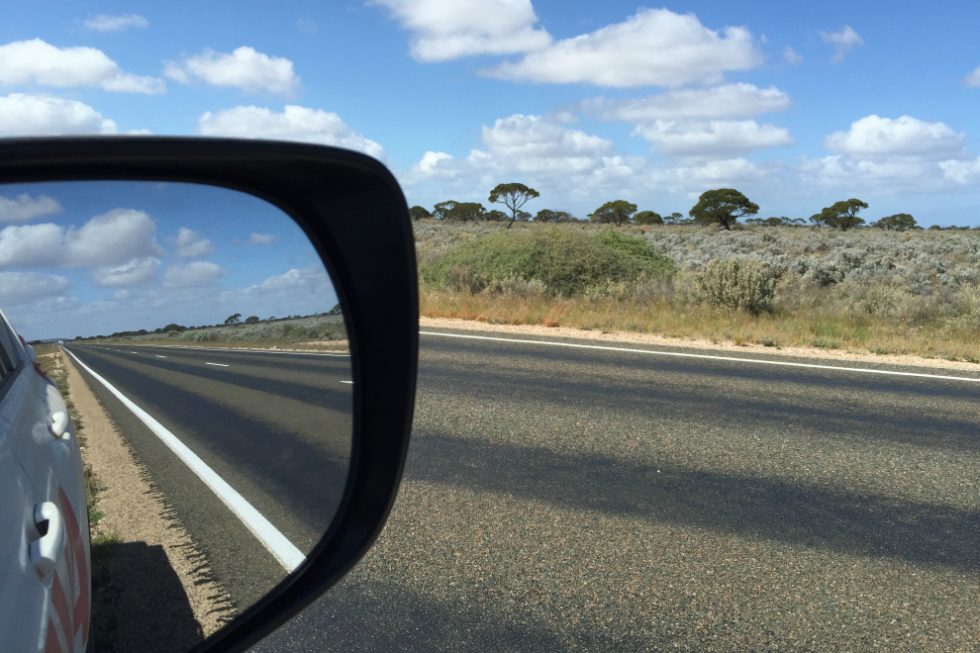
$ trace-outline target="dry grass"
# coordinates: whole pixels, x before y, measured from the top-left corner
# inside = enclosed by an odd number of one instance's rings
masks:
[[[642,302],[609,299],[589,300],[581,298],[565,299],[542,296],[513,296],[494,294],[469,294],[423,289],[421,296],[421,312],[424,316],[457,318],[497,324],[527,324],[553,327],[564,326],[604,332],[623,331],[657,334],[675,338],[703,339],[738,344],[757,344],[772,347],[811,347],[880,354],[908,354],[934,358],[980,362],[980,346],[975,331],[948,326],[939,330],[902,324],[871,317],[851,317],[824,312],[817,308],[799,310],[791,314],[777,312],[754,315],[746,312],[721,310],[699,304],[677,307],[666,299]]]
[[[444,224],[429,220],[416,223],[416,247],[422,275],[421,303],[422,315],[477,320],[490,323],[564,326],[603,331],[626,331],[738,344],[758,344],[771,347],[806,347],[876,354],[903,354],[980,363],[980,235],[975,231],[920,231],[897,233],[873,229],[842,231],[795,227],[751,227],[730,231],[694,226],[621,227],[616,230],[645,239],[672,261],[677,272],[669,279],[591,280],[586,290],[568,298],[550,290],[532,275],[502,279],[474,288],[458,282],[467,275],[459,273],[448,281],[430,273],[456,252],[501,229],[496,224]],[[708,271],[735,263],[748,268],[759,267],[759,286],[769,278],[754,313],[713,302],[705,289]],[[724,297],[745,295],[750,289],[730,275],[720,280]],[[560,230],[598,235],[613,227],[587,224],[566,224]],[[514,230],[532,232],[555,227],[524,222]]]

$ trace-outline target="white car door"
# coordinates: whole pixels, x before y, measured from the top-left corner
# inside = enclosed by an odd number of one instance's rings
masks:
[[[88,528],[81,459],[76,435],[69,421],[66,406],[56,389],[36,368],[27,348],[16,338],[4,317],[0,325],[0,518],[5,527],[0,530],[0,632],[4,633],[3,650],[84,652],[88,638],[90,603],[90,568]]]

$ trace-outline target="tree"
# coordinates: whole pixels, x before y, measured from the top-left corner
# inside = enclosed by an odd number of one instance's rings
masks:
[[[499,184],[490,191],[488,201],[491,203],[499,203],[505,205],[511,212],[511,219],[508,225],[508,230],[513,224],[519,217],[518,212],[529,200],[539,197],[538,191],[523,184],[515,182]]]
[[[917,228],[917,224],[913,216],[907,213],[901,213],[883,217],[873,224],[874,227],[890,230],[903,231]]]
[[[673,212],[667,216],[664,216],[664,224],[684,224],[691,221],[683,219],[683,214],[679,212]]]
[[[810,217],[810,221],[819,225],[824,225],[844,231],[864,223],[863,219],[856,214],[870,205],[855,197],[850,199],[839,201],[828,207],[823,208],[821,212]]]
[[[654,211],[647,210],[638,212],[633,216],[633,222],[637,224],[664,224],[664,220],[662,216]]]
[[[235,313],[226,318],[224,322],[225,325],[229,325],[238,324],[241,320],[241,313]]]
[[[416,205],[409,208],[409,213],[412,220],[418,220],[424,218],[431,218],[432,214],[428,210],[421,206]]]
[[[794,218],[792,219],[785,216],[781,216],[777,217],[757,218],[748,218],[745,223],[756,224],[764,226],[796,226],[804,224],[805,220],[801,218]]]
[[[534,217],[535,222],[541,222],[545,223],[549,222],[554,223],[561,223],[573,221],[576,219],[571,214],[565,211],[556,211],[548,209],[541,209]]]
[[[690,209],[689,214],[698,224],[720,224],[728,231],[737,222],[738,218],[756,214],[759,209],[758,205],[752,202],[744,195],[735,189],[727,188],[708,190],[701,194],[696,205]]]
[[[254,324],[259,322],[260,320],[258,316],[253,316],[246,317],[245,322],[247,324]]]
[[[629,222],[632,215],[637,209],[637,205],[623,200],[616,200],[605,203],[588,216],[590,221],[600,223],[612,223],[618,225]]]
[[[502,222],[506,221],[510,219],[508,215],[502,211],[494,209],[486,212],[485,219],[490,222]]]
[[[441,220],[458,222],[479,220],[485,218],[486,209],[480,203],[458,202],[450,200],[435,205],[433,211],[434,216]]]

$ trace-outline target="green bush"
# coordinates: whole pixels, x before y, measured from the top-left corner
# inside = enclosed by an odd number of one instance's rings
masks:
[[[590,288],[616,282],[632,283],[652,279],[668,278],[674,274],[674,263],[642,238],[626,235],[608,228],[596,234],[580,230],[557,227],[544,227],[531,230],[494,232],[461,243],[421,268],[422,281],[434,287],[473,293],[509,287],[517,279],[527,282],[553,296],[569,297],[582,295]]]
[[[712,305],[735,310],[740,309],[756,314],[771,310],[775,293],[775,279],[767,267],[756,261],[732,258],[730,259],[710,261],[697,276],[697,284],[700,296],[703,301]]]

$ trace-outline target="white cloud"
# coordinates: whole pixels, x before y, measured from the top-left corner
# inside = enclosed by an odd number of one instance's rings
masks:
[[[694,14],[678,14],[666,9],[642,9],[624,22],[604,27],[594,32],[559,41],[540,51],[530,53],[518,62],[507,62],[487,72],[492,76],[510,80],[555,83],[587,83],[612,87],[628,87],[648,85],[678,85],[692,83],[717,83],[726,71],[751,69],[763,62],[763,56],[755,46],[751,33],[743,27],[725,27],[721,32],[704,27]]]
[[[144,29],[149,26],[149,22],[144,16],[133,14],[111,15],[103,14],[90,16],[83,21],[82,25],[87,29],[100,32],[118,32],[130,29]]]
[[[842,62],[852,50],[864,44],[864,40],[855,30],[848,25],[845,25],[838,30],[833,32],[820,32],[820,37],[824,42],[833,46],[834,50],[832,61],[836,63]]]
[[[927,122],[907,115],[892,119],[871,114],[853,122],[848,130],[831,133],[824,139],[824,146],[834,154],[817,159],[805,159],[799,169],[803,182],[862,192],[892,193],[913,191],[934,192],[950,190],[970,179],[970,161],[966,159],[965,136],[941,122]]]
[[[410,54],[416,60],[428,62],[441,61],[482,54],[513,54],[541,49],[551,44],[551,38],[545,30],[535,27],[538,19],[529,0],[372,0],[373,4],[384,6],[400,25],[411,33]]]
[[[783,51],[783,59],[788,63],[792,65],[796,65],[801,64],[804,60],[803,56],[797,52],[794,48],[787,46]]]
[[[272,57],[247,46],[242,46],[229,53],[221,53],[210,50],[185,58],[182,62],[168,62],[165,66],[164,75],[182,84],[188,84],[193,78],[212,85],[238,88],[250,92],[265,92],[280,95],[292,95],[299,89],[300,80],[293,70],[293,61],[283,57]]]
[[[7,226],[0,231],[0,268],[15,265],[25,267],[105,267],[122,264],[134,258],[146,256],[159,256],[161,252],[155,241],[155,224],[145,212],[128,209],[116,209],[93,218],[79,228],[72,227],[66,228],[54,224],[22,225]]]
[[[964,78],[964,84],[971,87],[980,87],[980,66],[975,69]]]
[[[305,17],[297,19],[295,24],[297,29],[304,34],[313,35],[317,34],[319,31],[319,27],[315,19]]]
[[[6,307],[60,294],[69,287],[69,282],[65,277],[31,272],[9,271],[0,273],[0,306]]]
[[[257,233],[251,233],[248,240],[249,244],[257,245],[261,245],[268,244],[272,243],[276,238],[273,234]]]
[[[788,130],[770,125],[761,125],[752,120],[732,121],[657,121],[639,125],[634,129],[634,133],[646,139],[659,150],[667,154],[680,155],[706,155],[717,156],[792,144]]]
[[[123,264],[116,266],[93,269],[92,276],[96,285],[104,287],[113,287],[130,286],[145,283],[153,279],[160,264],[160,259],[153,257],[140,257],[131,260]]]
[[[806,183],[814,183],[823,186],[851,189],[856,193],[874,191],[880,193],[893,193],[913,191],[939,191],[944,185],[940,164],[914,157],[887,157],[875,159],[866,159],[840,155],[832,155],[813,160],[805,158],[800,169],[801,179]]]
[[[26,222],[42,216],[61,212],[63,208],[58,201],[46,195],[35,197],[23,193],[12,197],[0,196],[0,223],[7,223]]]
[[[318,265],[305,268],[293,268],[282,274],[270,276],[260,283],[247,287],[240,292],[245,295],[256,294],[268,294],[281,293],[285,291],[299,291],[313,295],[318,293],[327,288],[333,287],[324,268]]]
[[[170,286],[193,286],[211,283],[223,274],[222,268],[213,262],[205,261],[193,261],[183,265],[176,265],[168,268],[164,274],[164,282]]]
[[[612,141],[552,123],[535,115],[516,114],[505,118],[496,120],[493,127],[482,127],[482,141],[495,156],[510,159],[518,169],[531,170],[546,170],[554,168],[556,162],[560,162],[560,166],[573,169],[590,165],[593,159],[612,150]]]
[[[534,187],[546,196],[585,199],[603,192],[624,192],[643,163],[639,158],[616,155],[610,141],[580,130],[571,129],[541,116],[518,114],[496,120],[492,126],[484,126],[481,131],[484,149],[474,149],[465,157],[454,157],[444,152],[428,151],[400,180],[413,188],[413,196],[425,195],[427,183],[437,201],[448,199],[471,199],[486,203],[486,190],[474,197],[474,189],[489,189],[502,181],[520,181]]]
[[[40,39],[32,39],[0,45],[0,85],[37,85],[61,88],[80,87],[99,87],[107,91],[150,94],[160,93],[166,90],[161,79],[124,73],[117,64],[100,50],[89,47],[56,47]]]
[[[177,254],[181,257],[194,257],[207,255],[213,251],[211,241],[194,231],[185,227],[180,227],[176,240]]]
[[[980,158],[969,160],[951,160],[943,161],[938,164],[943,173],[944,178],[958,185],[977,184],[980,180]]]
[[[282,112],[254,106],[239,106],[214,113],[208,112],[200,117],[198,122],[200,134],[211,136],[228,136],[308,142],[342,147],[361,151],[377,158],[383,158],[384,154],[381,145],[357,133],[335,113],[288,104]]]
[[[743,158],[733,158],[715,160],[688,166],[657,168],[650,171],[648,177],[653,184],[674,193],[684,192],[697,194],[707,189],[735,185],[759,180],[765,177],[769,171],[755,163]]]
[[[587,100],[580,105],[585,111],[606,120],[617,120],[629,122],[644,122],[658,120],[706,120],[748,118],[763,113],[786,110],[791,106],[790,98],[784,92],[773,86],[764,89],[748,83],[738,83],[706,88],[673,90],[643,98],[623,100],[610,100],[603,98]]]
[[[885,118],[872,114],[853,122],[848,130],[835,132],[827,136],[824,143],[828,150],[856,156],[882,156],[953,157],[959,155],[963,150],[964,134],[955,132],[943,122],[927,122],[905,115],[895,119]]]
[[[15,93],[5,96],[0,96],[0,136],[76,135],[81,134],[117,134],[116,123],[104,117],[91,107],[78,101],[50,97],[29,95]]]

